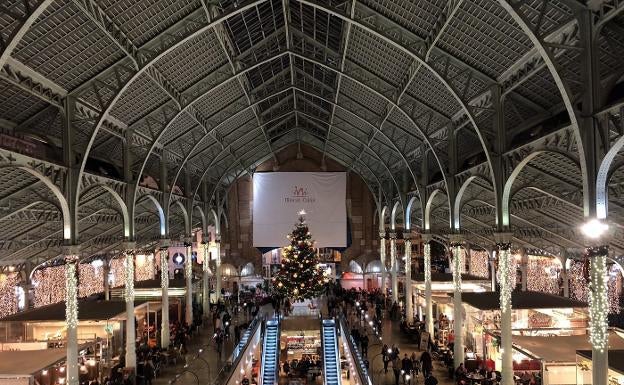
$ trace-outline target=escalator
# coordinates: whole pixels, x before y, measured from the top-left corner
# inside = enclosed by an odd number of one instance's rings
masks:
[[[339,355],[336,324],[333,319],[322,320],[321,328],[323,357],[323,363],[324,385],[340,385],[341,383],[340,356]]]
[[[260,377],[261,381],[259,385],[276,385],[278,381],[279,371],[279,357],[280,339],[279,320],[274,318],[266,321],[262,354],[262,361]]]

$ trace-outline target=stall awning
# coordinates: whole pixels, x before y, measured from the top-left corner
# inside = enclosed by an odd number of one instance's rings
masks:
[[[624,349],[611,349],[611,345],[608,354],[608,362],[609,368],[618,372],[624,375]],[[592,350],[581,350],[576,352],[579,355],[586,358],[591,360],[592,356]]]
[[[66,359],[67,350],[62,347],[57,349],[34,350],[26,351],[6,351],[0,352],[0,375],[33,375],[44,369],[49,367]]]
[[[114,318],[126,311],[126,306],[124,301],[105,301],[79,300],[78,315],[80,321],[95,320],[106,320]],[[0,322],[9,322],[14,321],[18,322],[39,321],[65,321],[65,302],[58,303],[14,314],[1,319]],[[141,305],[147,301],[135,301],[135,307]]]
[[[432,272],[431,277],[432,282],[453,282],[453,277],[451,273],[442,273]],[[461,274],[462,281],[475,281],[490,282],[489,278],[485,278],[468,274]],[[424,282],[424,273],[412,272],[412,280],[418,282]]]
[[[572,299],[546,293],[529,291],[516,291],[512,293],[512,309],[537,309],[560,308],[585,308],[588,306],[586,303]],[[481,310],[496,310],[500,309],[500,303],[499,301],[500,293],[496,292],[473,292],[469,293],[462,293],[462,302]],[[450,292],[449,296],[454,295]]]
[[[513,344],[523,350],[548,362],[576,362],[576,350],[592,349],[587,335],[560,336],[552,337],[522,336],[513,335]],[[624,349],[624,340],[614,332],[610,332],[609,337],[609,346],[614,349]],[[610,350],[609,355],[612,355]]]

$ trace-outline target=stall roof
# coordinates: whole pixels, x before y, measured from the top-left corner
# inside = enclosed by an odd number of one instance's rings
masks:
[[[609,367],[614,370],[624,374],[624,349],[619,349],[611,350],[611,348],[608,352]],[[592,350],[581,350],[576,352],[578,354],[586,358],[591,359],[592,355]]]
[[[524,336],[513,335],[513,344],[522,350],[548,362],[576,362],[575,354],[577,349],[592,349],[587,335],[560,336],[552,337]],[[609,332],[609,346],[615,349],[624,349],[624,340],[614,332]],[[624,364],[624,355],[621,362]],[[611,349],[608,354],[611,356]]]
[[[588,307],[586,303],[572,299],[542,292],[526,291],[514,291],[512,294],[512,309],[535,309],[558,308],[583,308]],[[499,292],[489,292],[470,292],[462,293],[462,302],[481,310],[495,310],[500,309]],[[454,296],[450,292],[448,296]]]
[[[78,318],[83,321],[88,320],[108,320],[126,312],[126,308],[125,301],[107,301],[79,300],[78,309]],[[0,322],[15,321],[23,322],[34,321],[65,321],[65,302],[53,304],[10,315],[4,318],[0,319]],[[135,307],[144,303],[148,301],[135,301]]]
[[[62,348],[57,349],[34,350],[22,351],[0,351],[0,375],[32,375],[61,361],[66,359],[67,350]]]
[[[135,289],[156,288],[161,288],[161,284],[160,279],[155,279],[151,280],[148,280],[135,282]],[[169,279],[169,288],[185,288],[186,284],[185,279]],[[193,284],[199,281],[200,280],[193,280]]]
[[[432,282],[453,282],[453,277],[451,273],[442,273],[432,272],[431,276]],[[468,274],[461,274],[462,281],[481,281],[488,282],[491,281],[487,278],[485,278]],[[412,272],[412,280],[417,281],[424,281],[424,273],[416,273]]]

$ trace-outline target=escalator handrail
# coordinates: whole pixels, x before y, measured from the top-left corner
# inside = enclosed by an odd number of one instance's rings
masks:
[[[216,380],[226,375],[225,381],[220,383],[228,384],[235,372],[233,369],[237,367],[240,361],[244,356],[241,352],[246,352],[252,340],[251,337],[256,333],[257,329],[262,323],[264,317],[259,314],[251,320],[250,324],[241,337],[241,339],[238,344],[234,349],[228,361],[230,364],[223,367],[218,374]]]
[[[337,339],[338,334],[336,329],[337,325],[334,319],[325,319],[321,321],[321,332],[322,336],[321,341],[321,346],[323,354],[324,380],[325,385],[341,385],[341,375],[340,358]],[[326,348],[326,344],[325,337],[326,339],[325,330],[326,326],[328,328],[332,328],[333,336],[334,364],[336,372],[336,383],[328,383],[328,375],[327,366],[329,362],[328,358],[325,353],[327,352]]]
[[[352,356],[354,358],[355,364],[356,369],[360,378],[360,383],[368,385],[373,385],[367,369],[365,365],[364,360],[359,348],[355,343],[346,325],[346,321],[343,314],[339,318],[339,323],[342,335],[346,340]]]
[[[259,376],[259,385],[276,385],[279,377],[279,348],[280,328],[279,319],[273,318],[272,319],[264,321],[264,339],[263,344],[262,359]],[[271,347],[274,352],[275,358],[275,364],[273,376],[273,384],[264,384],[265,371],[267,348],[267,337],[269,326],[273,326],[273,324],[276,328],[276,346]]]

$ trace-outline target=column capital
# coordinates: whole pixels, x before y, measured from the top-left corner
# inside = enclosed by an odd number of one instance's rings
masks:
[[[449,234],[449,242],[451,246],[459,246],[464,243],[465,239],[465,237],[463,234],[457,233],[451,233],[453,234]]]
[[[388,234],[384,231],[379,231],[379,235],[380,239],[385,239],[387,235]]]
[[[73,259],[77,260],[80,254],[81,249],[80,245],[66,245],[62,247],[62,252],[64,256],[66,261],[68,261],[68,259]]]
[[[428,232],[427,233],[423,233],[422,232],[421,237],[423,241],[423,242],[428,243],[432,241],[433,239],[433,234]]]
[[[513,237],[513,233],[511,232],[495,232],[493,235],[497,247],[503,249],[510,249],[511,247],[511,241]]]
[[[192,242],[193,238],[191,237],[184,237],[183,240],[184,246],[187,247],[192,247]]]
[[[121,244],[121,246],[122,250],[127,251],[135,251],[136,249],[137,243],[133,241],[123,241]]]
[[[389,238],[392,240],[392,239],[396,240],[397,238],[397,233],[396,231],[392,231],[388,233]]]
[[[403,238],[407,243],[407,241],[411,242],[412,238],[415,238],[415,234],[412,234],[411,230],[404,230],[403,234]]]
[[[163,238],[159,240],[159,247],[161,250],[169,248],[171,243],[170,239],[166,238]]]

